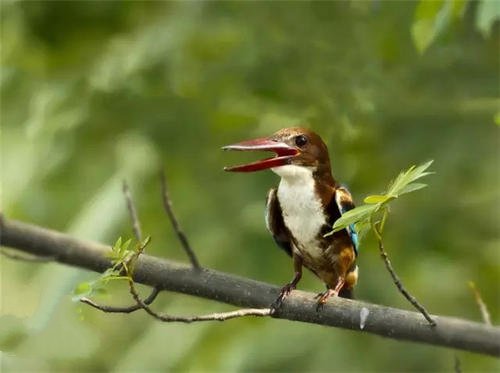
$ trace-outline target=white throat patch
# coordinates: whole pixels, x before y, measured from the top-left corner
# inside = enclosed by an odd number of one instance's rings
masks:
[[[305,251],[312,257],[318,257],[322,255],[322,251],[317,240],[317,235],[322,227],[327,221],[323,211],[323,207],[321,201],[316,194],[312,168],[293,165],[287,165],[274,168],[271,170],[282,177],[278,189],[277,194],[283,214],[284,222],[298,243],[300,247],[296,248],[300,251]]]

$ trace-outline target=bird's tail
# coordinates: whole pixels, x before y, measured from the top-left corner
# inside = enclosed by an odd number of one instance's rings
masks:
[[[354,299],[354,293],[353,288],[349,288],[344,286],[340,291],[339,294],[340,297],[351,299]]]

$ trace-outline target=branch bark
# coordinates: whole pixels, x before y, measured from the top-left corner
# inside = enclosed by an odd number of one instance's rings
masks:
[[[320,311],[316,310],[315,294],[295,290],[272,316],[278,318],[331,326],[360,331],[400,340],[404,340],[455,348],[500,357],[500,328],[460,319],[442,316],[433,316],[437,326],[431,327],[420,313],[403,310],[341,298],[336,298],[324,305]],[[259,308],[268,307],[277,297],[280,289],[275,286],[209,269],[195,269],[187,265],[142,254],[134,267],[134,281],[160,289],[193,295],[242,307]],[[0,244],[34,255],[53,258],[57,262],[103,273],[110,265],[110,261],[104,254],[110,250],[108,246],[93,242],[80,240],[59,232],[17,221],[0,218]]]

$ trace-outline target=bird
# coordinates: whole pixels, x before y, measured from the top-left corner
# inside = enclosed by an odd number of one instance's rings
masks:
[[[358,236],[353,225],[329,235],[335,222],[343,214],[355,207],[352,197],[348,189],[337,182],[332,173],[328,149],[321,137],[310,129],[298,127],[282,129],[268,137],[244,141],[223,147],[222,150],[247,151],[271,151],[275,156],[249,163],[223,168],[229,172],[253,172],[270,169],[281,178],[278,187],[270,189],[266,201],[265,222],[277,245],[281,248],[292,258],[294,273],[292,280],[283,286],[275,303],[279,305],[294,290],[301,279],[304,267],[317,276],[326,286],[326,291],[317,295],[318,306],[322,306],[331,297],[353,298],[353,289],[358,279],[358,268],[356,261],[358,254]]]

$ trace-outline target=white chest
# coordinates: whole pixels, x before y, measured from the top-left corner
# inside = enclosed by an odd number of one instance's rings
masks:
[[[322,227],[327,222],[320,199],[316,196],[314,181],[312,174],[312,170],[302,167],[287,165],[272,170],[282,177],[279,185],[277,194],[283,214],[284,222],[294,237],[297,242],[298,250],[314,258],[321,256],[323,251],[320,246],[317,238],[318,234]]]

